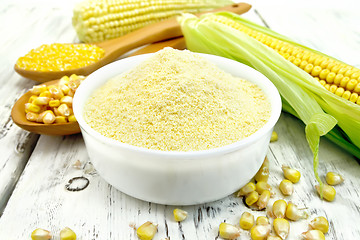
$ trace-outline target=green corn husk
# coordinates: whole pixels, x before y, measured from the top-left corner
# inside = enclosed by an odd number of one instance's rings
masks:
[[[360,106],[342,98],[328,91],[306,72],[296,66],[284,58],[274,50],[242,32],[232,28],[224,24],[214,21],[214,17],[221,16],[231,19],[247,26],[253,29],[300,47],[304,48],[325,56],[327,56],[321,53],[296,43],[281,35],[269,29],[253,23],[235,14],[224,12],[204,15],[198,18],[190,14],[185,14],[178,18],[186,41],[187,48],[192,51],[217,55],[229,58],[238,61],[256,69],[270,79],[277,88],[283,100],[283,110],[287,111],[302,120],[306,126],[305,128],[306,138],[314,156],[313,160],[314,172],[316,178],[322,188],[322,183],[317,172],[319,160],[318,154],[319,148],[320,136],[326,136],[331,140],[358,158],[360,157]]]

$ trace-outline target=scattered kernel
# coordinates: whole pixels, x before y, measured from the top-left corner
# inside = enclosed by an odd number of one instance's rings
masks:
[[[340,174],[333,172],[328,172],[326,175],[326,180],[327,184],[332,186],[340,184],[344,181],[344,179]]]
[[[152,240],[155,235],[157,231],[157,225],[151,222],[147,221],[138,228],[136,232],[139,239],[144,240]]]
[[[240,236],[240,229],[233,225],[228,223],[222,222],[219,227],[219,235],[221,238],[228,239],[235,239]]]
[[[186,219],[188,214],[186,211],[185,211],[177,208],[173,210],[173,213],[175,221],[180,222]]]

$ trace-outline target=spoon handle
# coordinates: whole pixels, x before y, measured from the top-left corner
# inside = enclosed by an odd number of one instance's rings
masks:
[[[105,64],[109,63],[113,61],[123,54],[131,50],[136,48],[150,43],[162,41],[167,39],[176,38],[182,36],[181,28],[175,17],[170,19],[149,25],[127,34],[121,37],[113,39],[98,43],[98,46],[103,48],[106,52],[103,60]],[[237,3],[239,4],[234,4],[221,8],[216,9],[212,11],[204,12],[196,14],[194,15],[200,15],[206,13],[212,12],[227,11],[239,14],[247,12],[251,7],[251,5],[244,3]]]

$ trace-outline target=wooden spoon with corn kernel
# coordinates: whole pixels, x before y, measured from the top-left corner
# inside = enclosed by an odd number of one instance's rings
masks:
[[[138,47],[151,43],[162,41],[168,39],[180,37],[182,36],[182,34],[180,26],[175,17],[139,29],[135,31],[120,37],[102,42],[95,43],[95,45],[103,49],[105,52],[102,58],[86,66],[67,70],[55,71],[45,71],[27,70],[19,67],[16,63],[14,68],[17,73],[24,77],[40,82],[46,82],[55,79],[59,79],[64,76],[73,74],[86,76],[103,66],[115,60],[127,52]],[[216,9],[208,12],[228,11],[239,14],[247,12],[251,7],[251,5],[244,3],[239,3]],[[195,15],[202,15],[204,12]]]
[[[27,103],[29,99],[33,94],[29,91],[21,96],[13,106],[11,113],[12,118],[14,123],[25,130],[39,134],[54,135],[68,135],[75,134],[80,132],[80,128],[77,122],[58,123],[46,124],[42,123],[32,122],[26,119],[25,107],[25,103]],[[42,84],[48,85],[46,86],[52,85],[56,85],[60,80],[52,80]]]

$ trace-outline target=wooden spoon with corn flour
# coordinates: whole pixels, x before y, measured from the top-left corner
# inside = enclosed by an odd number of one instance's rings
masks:
[[[200,55],[186,50],[176,50],[168,47],[156,53],[149,58],[132,69],[106,82],[101,88],[97,89],[87,101],[84,110],[85,121],[94,129],[105,136],[132,145],[156,150],[171,151],[191,151],[206,150],[231,144],[251,135],[264,125],[270,117],[270,103],[265,95],[259,87],[249,81],[235,77],[223,71]]]

